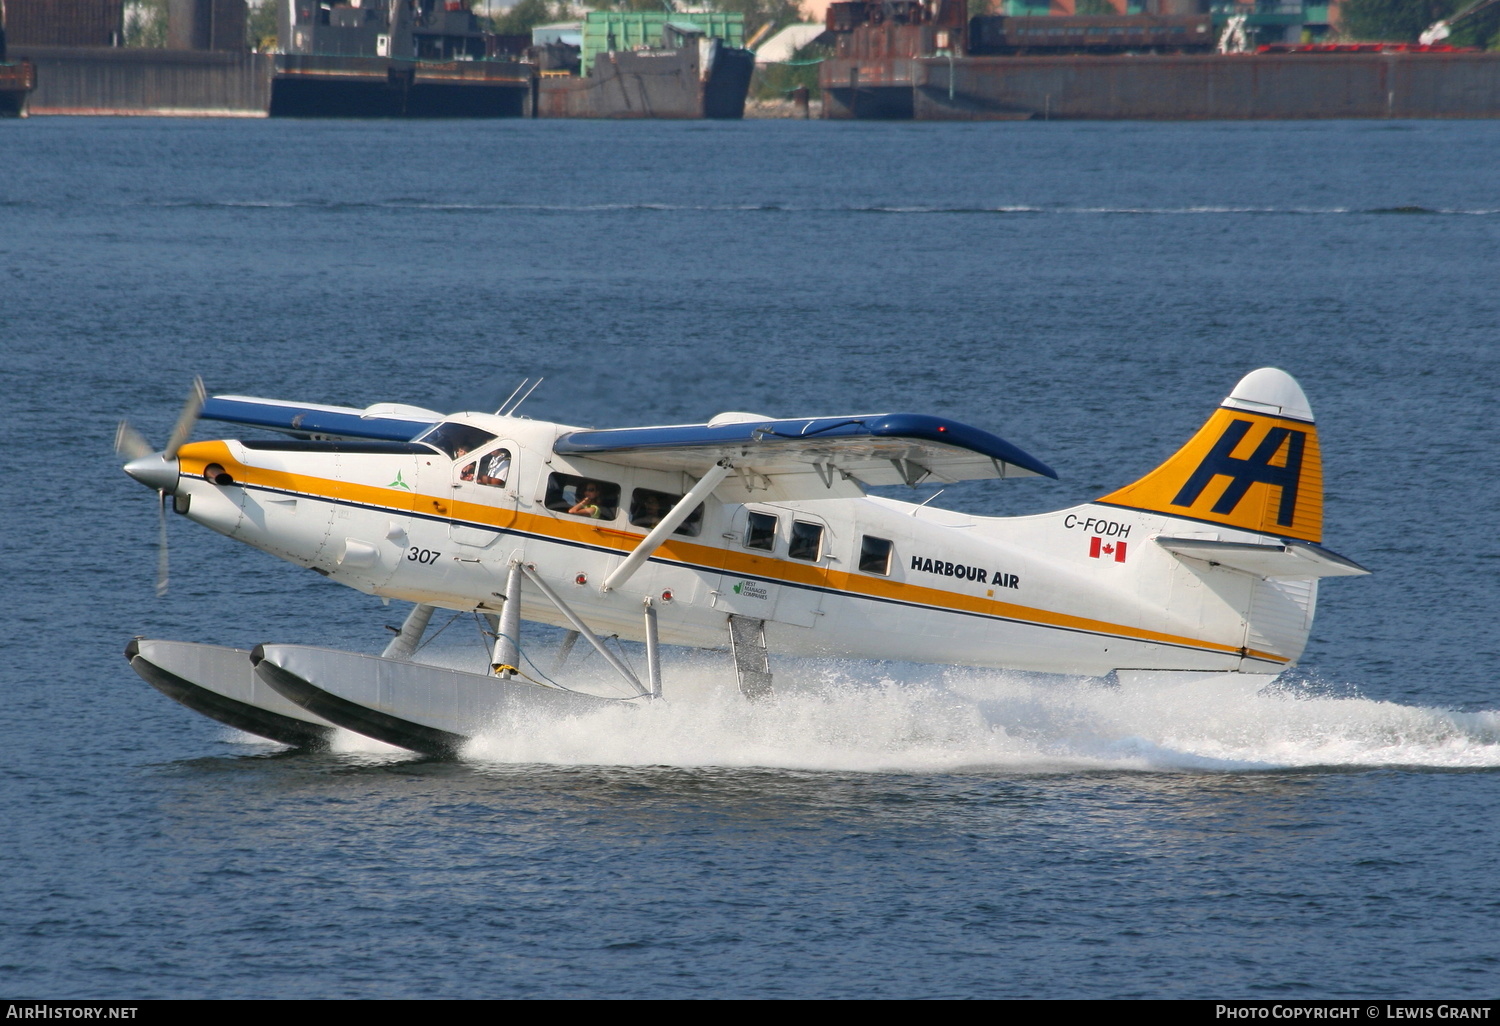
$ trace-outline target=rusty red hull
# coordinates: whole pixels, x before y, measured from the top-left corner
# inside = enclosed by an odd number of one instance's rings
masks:
[[[826,118],[901,118],[921,120],[1074,119],[1204,120],[1216,119],[1500,118],[1500,53],[1456,52],[1452,53],[1343,53],[961,57],[843,57],[826,61],[820,70]]]

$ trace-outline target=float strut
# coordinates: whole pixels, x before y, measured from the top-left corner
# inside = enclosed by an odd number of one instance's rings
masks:
[[[579,632],[570,629],[565,634],[555,656],[552,668],[552,672],[560,671],[566,663],[579,638]]]
[[[415,605],[406,618],[399,632],[389,643],[381,654],[383,658],[409,661],[415,652],[434,612],[434,606],[425,603]]]
[[[647,671],[651,698],[658,699],[662,698],[662,689],[657,614],[652,598],[647,597],[644,601]]]
[[[505,595],[492,656],[492,670],[503,679],[509,679],[517,673],[520,658],[518,641],[520,626],[522,570],[520,563],[513,563],[509,570]]]
[[[516,564],[544,595],[569,621],[575,630],[597,650],[637,692],[638,697],[650,694],[635,675],[615,653],[611,652],[583,621],[539,575],[533,567],[523,564]]]

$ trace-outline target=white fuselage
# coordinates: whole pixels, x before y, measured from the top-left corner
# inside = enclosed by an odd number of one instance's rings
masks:
[[[1275,672],[1299,656],[1313,612],[1315,581],[1271,581],[1171,554],[1152,541],[1164,532],[1256,542],[1259,535],[1094,503],[1049,514],[1015,518],[976,517],[866,495],[851,481],[830,480],[823,498],[793,497],[752,471],[725,479],[686,534],[673,534],[630,579],[611,591],[600,587],[654,522],[640,513],[652,496],[683,496],[695,483],[687,474],[554,454],[552,445],[565,426],[467,413],[454,419],[494,435],[480,456],[506,449],[511,458],[502,485],[472,478],[473,452],[453,458],[441,451],[331,452],[274,443],[202,442],[183,447],[178,496],[188,496],[186,515],[217,531],[368,593],[462,610],[500,611],[511,563],[529,563],[595,631],[640,639],[644,599],[656,602],[662,642],[722,647],[730,613],[765,620],[769,648],[778,653],[909,660],[1088,674],[1126,668]],[[565,626],[563,615],[533,587],[522,587],[521,610],[524,619]],[[617,499],[581,513],[581,482],[594,482]],[[203,468],[218,463],[233,483],[206,481]]]

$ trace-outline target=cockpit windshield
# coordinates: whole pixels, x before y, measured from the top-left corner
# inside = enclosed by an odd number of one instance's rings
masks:
[[[444,422],[432,428],[418,437],[416,441],[432,445],[443,451],[452,459],[456,459],[494,440],[497,436],[472,426],[454,422]]]

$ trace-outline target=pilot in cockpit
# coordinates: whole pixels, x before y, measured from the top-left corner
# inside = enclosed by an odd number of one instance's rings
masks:
[[[508,449],[502,448],[479,461],[484,465],[476,479],[479,484],[495,487],[504,487],[508,476],[511,460],[511,454]]]

